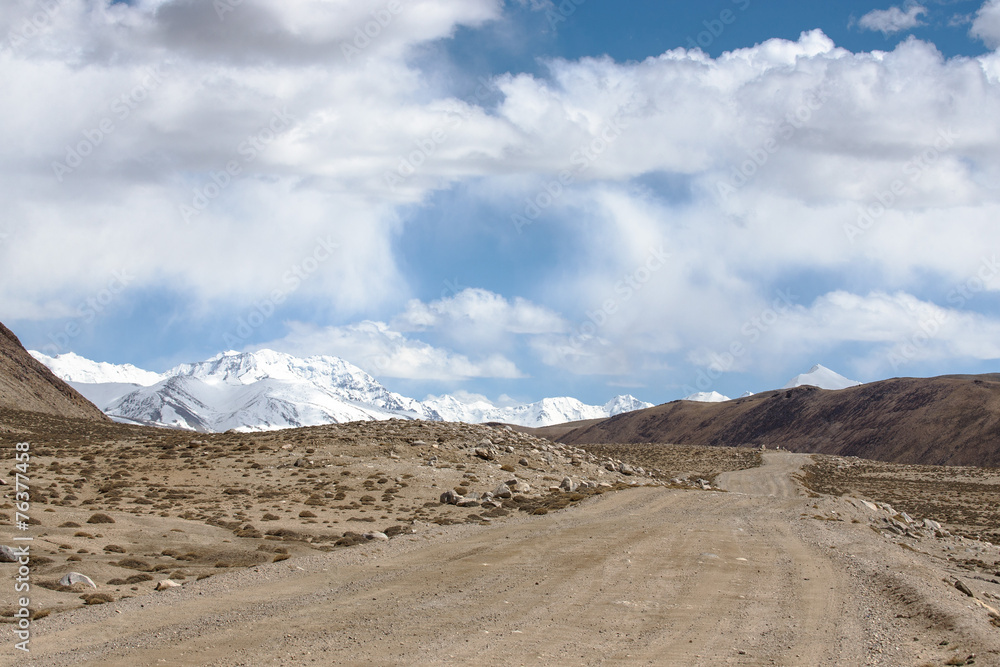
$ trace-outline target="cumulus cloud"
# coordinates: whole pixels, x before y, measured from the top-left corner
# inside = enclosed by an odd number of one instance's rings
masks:
[[[912,29],[923,24],[919,18],[927,13],[926,7],[916,4],[908,7],[905,11],[899,7],[894,6],[886,10],[874,10],[864,15],[858,20],[858,24],[861,28],[872,31],[879,31],[886,35]]]
[[[494,76],[497,104],[462,100],[415,64],[413,49],[501,16],[502,2],[416,0],[381,24],[376,15],[387,3],[247,0],[220,17],[211,3],[165,0],[105,5],[65,0],[41,31],[0,51],[3,176],[0,204],[13,225],[0,240],[4,280],[0,303],[5,318],[44,319],[71,313],[78,302],[103,290],[119,269],[134,275],[129,290],[172,290],[206,312],[217,303],[248,303],[278,292],[314,306],[319,324],[300,324],[284,342],[298,353],[336,353],[389,377],[428,378],[520,377],[508,346],[520,338],[542,364],[575,373],[610,375],[664,368],[690,352],[724,349],[786,289],[810,282],[864,280],[886,294],[912,290],[916,279],[959,283],[979,264],[982,248],[1000,247],[1000,126],[1000,65],[996,55],[946,60],[932,44],[910,38],[888,53],[850,53],[818,30],[712,57],[680,48],[639,62],[618,63],[608,57],[549,61],[543,73]],[[497,242],[523,248],[523,261],[541,277],[534,293],[519,297],[470,287],[438,301],[417,301],[400,263],[398,242],[415,207],[459,183],[493,214]],[[866,15],[870,29],[897,30],[925,15],[922,5]],[[973,31],[988,41],[999,4],[992,0],[981,9]],[[834,289],[824,284],[797,293],[796,305],[805,308]],[[441,239],[467,221],[441,215]],[[20,17],[3,17],[0,34],[19,34]],[[533,254],[539,239],[559,251]]]
[[[989,47],[995,49],[1000,48],[1000,0],[988,0],[977,13],[970,31],[972,36],[983,41]]]
[[[289,324],[289,334],[281,339],[254,347],[267,348],[303,356],[321,354],[336,356],[346,359],[379,377],[434,381],[463,381],[475,378],[499,378],[512,379],[525,377],[513,362],[499,354],[487,354],[475,359],[410,338],[381,322],[363,321],[352,325],[337,327],[322,327],[307,323],[294,322]]]
[[[480,341],[486,339],[493,340],[507,334],[540,334],[564,331],[567,325],[557,313],[519,297],[509,300],[500,295],[483,289],[465,288],[456,294],[430,303],[412,299],[407,305],[406,310],[394,319],[393,324],[403,331],[416,331],[437,330],[453,338]]]
[[[959,308],[975,296],[975,279],[949,292],[946,305],[925,301],[905,292],[888,293],[878,292],[860,295],[840,290],[821,296],[807,309],[800,309],[781,321],[767,344],[774,354],[814,353],[841,345],[861,343],[866,352],[858,355],[854,366],[876,377],[899,374],[908,366],[930,361],[951,360],[1000,360],[1000,319]]]

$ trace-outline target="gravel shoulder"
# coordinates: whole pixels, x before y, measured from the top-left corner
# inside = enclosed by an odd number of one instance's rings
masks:
[[[870,510],[851,499],[811,495],[794,481],[807,456],[768,452],[763,467],[720,475],[717,484],[729,492],[642,488],[609,493],[543,516],[516,515],[492,525],[429,526],[416,535],[227,573],[159,594],[66,612],[36,622],[29,665],[127,665],[478,664],[859,665],[937,665],[976,653],[975,664],[1000,664],[1000,642],[985,610],[949,585],[941,561],[928,552],[903,548],[871,528]]]

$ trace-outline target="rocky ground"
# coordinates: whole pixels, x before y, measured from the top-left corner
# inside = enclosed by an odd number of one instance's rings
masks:
[[[489,524],[513,513],[542,514],[611,490],[651,483],[700,488],[714,472],[711,464],[689,480],[676,477],[678,470],[690,468],[689,454],[679,452],[655,471],[610,455],[597,455],[520,433],[504,427],[398,421],[348,424],[261,434],[201,434],[63,419],[34,413],[8,413],[0,431],[0,455],[6,459],[4,481],[13,482],[16,442],[30,442],[31,520],[33,584],[32,610],[39,615],[148,594],[172,583],[185,584],[228,571],[430,530],[434,527],[458,523]],[[14,535],[14,485],[1,486],[0,518],[7,544]],[[0,618],[10,621],[15,610],[13,590],[0,590]],[[744,459],[719,450],[717,468],[745,465]],[[72,572],[87,575],[97,586],[59,583]]]
[[[1000,665],[1000,550],[985,539],[988,514],[961,513],[970,502],[997,504],[988,487],[973,501],[956,492],[950,505],[935,478],[955,483],[955,469],[872,468],[858,460],[721,448],[681,448],[664,445],[596,446],[586,452],[499,427],[403,422],[351,424],[256,435],[199,435],[8,413],[0,429],[0,452],[13,462],[13,443],[31,441],[32,511],[32,652],[26,662],[9,631],[0,630],[0,664],[78,665],[512,664],[825,665]],[[12,564],[0,583],[0,607],[9,622],[15,606]],[[95,583],[58,584],[68,572],[84,573]],[[4,486],[4,514],[13,514],[10,486]],[[988,471],[965,479],[988,486]],[[24,533],[4,526],[4,540]],[[87,523],[104,514],[114,523]]]

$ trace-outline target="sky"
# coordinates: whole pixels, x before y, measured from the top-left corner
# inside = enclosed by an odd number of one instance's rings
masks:
[[[0,43],[0,319],[30,348],[161,371],[230,350],[274,349],[299,356],[336,355],[364,368],[392,390],[419,398],[451,392],[506,403],[569,395],[596,405],[624,392],[657,404],[705,390],[733,396],[775,388],[818,362],[858,381],[996,371],[1000,348],[1000,0],[940,0],[906,4],[727,0],[688,3],[645,0],[136,0],[128,2],[2,0]]]

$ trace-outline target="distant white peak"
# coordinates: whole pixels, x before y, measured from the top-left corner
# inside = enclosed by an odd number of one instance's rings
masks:
[[[814,386],[822,389],[833,390],[845,389],[850,387],[859,386],[864,383],[849,379],[821,365],[814,365],[808,373],[799,375],[791,379],[782,389],[788,389],[801,386]]]
[[[711,392],[697,392],[686,397],[682,400],[688,401],[710,403],[726,402],[732,399],[715,391]]]
[[[653,407],[653,404],[640,400],[629,394],[617,396],[603,406],[609,416],[613,416],[624,413]]]
[[[754,395],[754,392],[746,391],[738,398],[745,398],[750,397]]]
[[[163,375],[140,369],[131,364],[115,364],[104,362],[94,362],[71,352],[51,357],[36,351],[28,351],[33,357],[47,367],[57,376],[65,381],[90,384],[105,383],[120,383],[150,386],[164,379]]]

